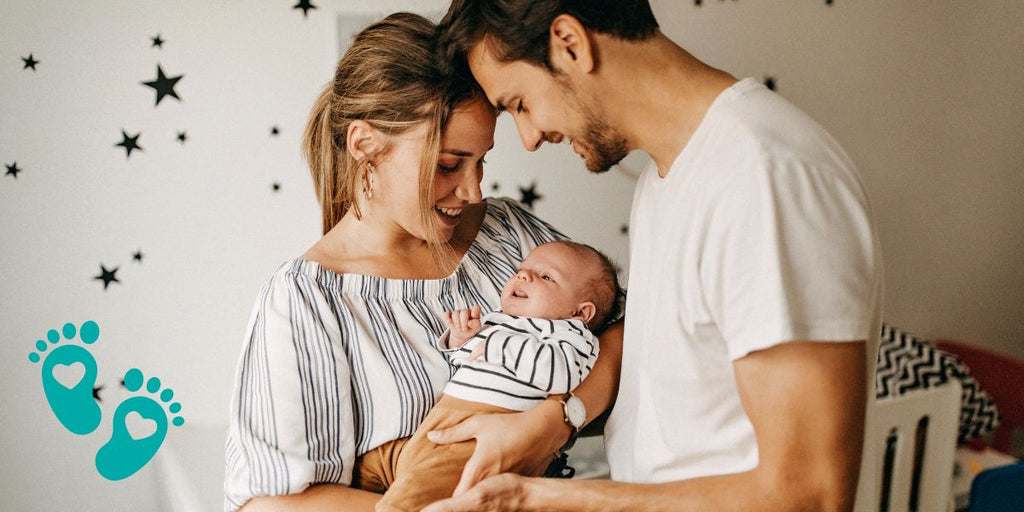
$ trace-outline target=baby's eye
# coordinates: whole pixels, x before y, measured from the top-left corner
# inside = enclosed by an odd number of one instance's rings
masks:
[[[542,276],[541,274],[541,279],[545,280],[546,281],[552,281],[552,279],[550,275],[543,274]]]

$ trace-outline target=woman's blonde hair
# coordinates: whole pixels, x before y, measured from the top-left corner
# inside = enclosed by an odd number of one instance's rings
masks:
[[[351,208],[358,219],[362,216],[357,199],[368,164],[379,162],[389,152],[388,141],[391,137],[426,124],[427,134],[419,172],[419,207],[427,239],[439,261],[449,263],[452,254],[446,240],[439,240],[438,223],[433,213],[433,188],[438,162],[442,132],[455,108],[483,94],[471,79],[443,77],[434,58],[435,24],[416,14],[399,12],[370,25],[358,34],[338,64],[333,81],[325,87],[315,103],[303,139],[304,153],[309,164],[317,197],[322,209],[322,228],[325,235]],[[350,124],[358,119],[384,134],[383,148],[361,159],[354,158],[347,149],[347,135]]]

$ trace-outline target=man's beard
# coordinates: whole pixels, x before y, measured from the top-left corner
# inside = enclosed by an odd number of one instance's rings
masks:
[[[585,163],[588,171],[597,174],[604,173],[625,158],[629,152],[627,141],[617,132],[609,127],[607,123],[597,117],[585,106],[580,105],[585,119],[584,130],[584,136],[573,140],[576,144],[580,142],[585,154]]]

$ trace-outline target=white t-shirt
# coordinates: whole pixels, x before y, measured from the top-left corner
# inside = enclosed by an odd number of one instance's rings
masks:
[[[620,389],[605,432],[612,479],[633,482],[662,482],[750,470],[759,463],[754,432],[740,402],[731,362],[757,350],[792,340],[848,341],[868,340],[866,368],[873,375],[881,319],[882,263],[867,198],[852,163],[835,141],[807,115],[751,78],[727,88],[712,104],[691,139],[663,179],[652,166],[640,177],[634,196],[630,225],[630,268]]]

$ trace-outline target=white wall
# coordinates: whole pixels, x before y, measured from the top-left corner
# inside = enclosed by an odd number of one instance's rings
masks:
[[[7,510],[163,510],[158,485],[168,480],[172,447],[189,471],[219,479],[221,453],[208,441],[224,424],[238,348],[256,291],[277,263],[302,252],[319,234],[319,214],[299,151],[299,137],[313,97],[332,75],[336,54],[336,14],[342,11],[375,14],[401,9],[430,13],[445,8],[446,0],[318,1],[307,19],[287,1],[49,2],[4,2],[0,10],[0,163],[24,169],[17,177],[0,175],[0,296],[3,325],[0,433],[5,462],[0,481],[0,508]],[[693,2],[657,0],[653,4],[665,31],[701,58],[738,76],[775,77],[778,91],[808,111],[832,131],[859,164],[873,200],[887,261],[886,319],[919,335],[960,337],[1024,357],[1017,335],[1024,330],[1024,214],[1024,125],[1024,4],[1017,2],[932,3],[881,1],[742,0]],[[503,117],[484,180],[485,192],[519,197],[519,187],[537,183],[536,212],[576,237],[601,247],[626,267],[626,239],[619,229],[627,222],[632,180],[620,173],[590,177],[567,147],[544,148],[535,156],[522,150],[509,119]],[[101,338],[89,349],[98,362],[104,423],[92,435],[74,436],[57,424],[42,395],[39,367],[26,359],[46,330],[91,319],[100,324]],[[117,381],[134,366],[174,389],[187,424],[172,428],[157,459],[128,479],[113,483],[97,475],[92,457],[110,436],[110,416],[128,393]],[[169,76],[185,75],[175,88],[182,101],[167,97],[154,108],[154,91],[139,84],[154,79],[158,62]],[[120,130],[141,134],[142,150],[125,159]],[[108,290],[96,279],[101,265],[120,268]],[[21,67],[29,52],[39,61],[36,72]],[[166,42],[161,50],[149,45],[158,32]],[[189,136],[184,146],[174,138],[183,129]]]

